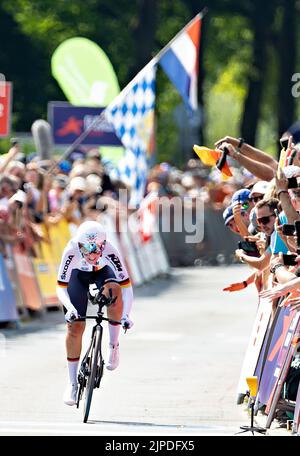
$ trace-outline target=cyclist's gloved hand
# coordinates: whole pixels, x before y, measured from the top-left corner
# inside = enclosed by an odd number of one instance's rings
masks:
[[[121,318],[121,322],[123,329],[130,329],[133,325],[134,324],[132,320],[131,321],[127,314]]]
[[[69,310],[68,310],[66,314],[65,315],[65,320],[70,323],[72,322],[79,317],[77,310],[74,308]]]

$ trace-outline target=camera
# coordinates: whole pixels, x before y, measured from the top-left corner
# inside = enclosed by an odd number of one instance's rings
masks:
[[[288,178],[288,189],[298,188],[297,178],[295,177],[290,177],[292,178]]]
[[[290,224],[285,224],[283,225],[282,226],[282,231],[283,235],[287,236],[291,236],[295,235],[295,226]]]
[[[281,138],[280,141],[280,143],[283,149],[287,149],[288,145],[289,138]]]
[[[247,255],[255,257],[259,257],[260,255],[260,254],[257,247],[255,242],[245,241],[239,241],[238,244],[238,248],[244,250]]]
[[[297,262],[295,260],[297,256],[298,255],[292,254],[283,254],[283,261],[284,265],[288,266],[292,266],[297,265]]]
[[[11,146],[15,146],[15,145],[19,144],[18,139],[16,138],[11,138],[10,142],[11,144]]]

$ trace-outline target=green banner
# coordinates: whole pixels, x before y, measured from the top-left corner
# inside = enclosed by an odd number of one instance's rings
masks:
[[[60,44],[53,54],[51,62],[52,75],[57,81],[69,102],[76,106],[93,106],[105,107],[119,94],[120,90],[118,80],[111,63],[109,59],[105,53],[97,44],[86,38],[76,37],[67,40]],[[107,147],[101,147],[101,155],[111,160],[116,165],[119,159],[123,156],[124,150],[122,147]]]
[[[63,91],[69,102],[76,106],[107,106],[118,94],[120,90],[117,78],[111,63],[102,49],[95,43],[85,38],[77,37],[66,40],[60,44],[53,54],[51,62],[52,73]]]

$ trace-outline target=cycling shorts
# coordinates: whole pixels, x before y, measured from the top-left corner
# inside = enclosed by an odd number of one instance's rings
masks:
[[[96,284],[97,288],[99,289],[107,283],[110,282],[117,282],[117,280],[114,271],[108,266],[104,266],[103,268],[97,271],[83,271],[76,269],[73,270],[71,274],[70,280],[68,284],[67,290],[72,304],[77,310],[79,315],[83,317],[86,316],[88,300],[87,293],[89,290],[89,284]],[[63,307],[64,313],[68,311]]]

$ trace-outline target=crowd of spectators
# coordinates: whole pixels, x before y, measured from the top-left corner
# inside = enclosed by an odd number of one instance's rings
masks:
[[[28,155],[23,154],[19,145],[15,144],[8,153],[0,158],[0,249],[4,254],[6,243],[18,244],[19,248],[33,256],[36,255],[35,244],[42,239],[47,241],[47,234],[41,228],[41,223],[47,226],[64,218],[72,225],[78,225],[86,219],[95,219],[103,212],[108,211],[112,206],[116,211],[121,210],[125,200],[119,198],[119,191],[128,189],[124,183],[116,179],[111,161],[101,158],[100,149],[76,150],[67,159],[61,160],[59,156],[49,160],[43,160],[35,153]],[[229,153],[228,160],[233,176],[224,182],[217,168],[205,166],[198,158],[191,158],[181,170],[167,162],[154,165],[149,171],[145,195],[154,192],[160,197],[179,197],[193,200],[199,196],[206,205],[214,209],[224,210],[224,224],[244,239],[253,235],[261,250],[263,242],[267,243],[266,227],[258,222],[264,209],[255,206],[262,198],[285,198],[284,191],[280,196],[276,194],[279,180],[274,178],[278,165],[277,161],[266,153],[244,143],[239,146],[239,140],[227,136],[215,144],[220,149],[227,147]],[[299,158],[294,154],[294,164],[290,167],[288,177],[297,176]],[[289,196],[294,195],[294,190],[289,190]],[[282,208],[278,201],[278,212]],[[290,211],[286,211],[291,222]],[[293,197],[290,204],[294,204]],[[266,261],[261,263],[265,266]]]
[[[100,150],[95,148],[88,150],[80,149],[73,151],[66,160],[56,156],[51,160],[43,160],[35,153],[24,155],[18,142],[4,155],[0,157],[0,251],[5,254],[5,243],[17,244],[19,248],[36,257],[35,244],[42,239],[47,241],[45,230],[41,231],[41,223],[47,226],[64,218],[72,225],[77,225],[86,219],[95,219],[102,213],[112,208],[116,211],[122,210],[122,205],[127,204],[129,199],[129,190],[124,183],[116,179],[111,162],[106,159],[102,159]],[[159,196],[189,198],[201,197],[206,204],[218,209],[223,208],[229,203],[231,194],[251,178],[251,174],[240,167],[233,167],[234,177],[225,182],[221,179],[219,171],[203,165],[198,158],[191,158],[182,170],[166,162],[155,165],[149,172],[145,195],[153,191]],[[119,189],[128,190],[128,200],[119,199]]]
[[[221,149],[227,148],[230,157],[247,167],[250,172],[256,177],[248,186],[237,190],[231,196],[231,200],[223,212],[224,225],[240,237],[240,244],[235,253],[237,259],[251,267],[251,274],[243,282],[231,284],[223,290],[231,292],[242,290],[254,282],[261,297],[273,299],[273,316],[278,306],[278,298],[285,295],[289,292],[300,288],[300,257],[300,231],[297,227],[297,221],[300,221],[300,149],[298,144],[293,144],[291,136],[282,151],[280,163],[263,152],[247,144],[243,140],[229,137],[225,137],[215,144]],[[299,298],[290,304],[296,308],[300,307]]]

